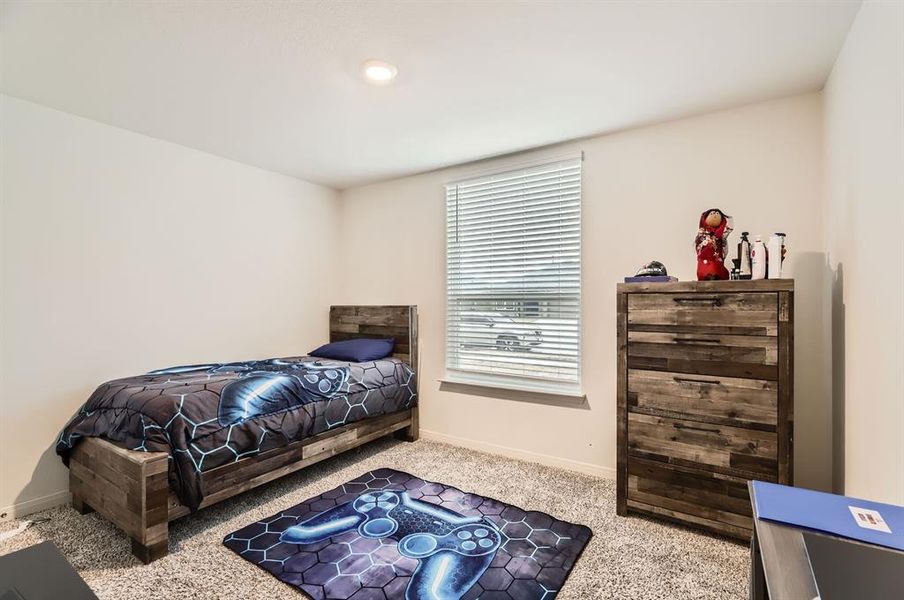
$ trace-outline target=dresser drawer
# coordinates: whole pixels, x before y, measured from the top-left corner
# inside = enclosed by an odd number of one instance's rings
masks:
[[[628,328],[635,330],[697,333],[704,332],[731,334],[776,336],[778,329],[778,295],[774,293],[717,293],[651,293],[627,295]]]
[[[773,381],[676,373],[628,369],[628,411],[687,419],[695,421],[775,431],[777,418],[778,384]]]
[[[634,508],[657,514],[655,507],[669,511],[668,516],[680,518],[690,523],[705,526],[723,524],[740,529],[742,534],[752,528],[752,510],[745,480],[711,473],[677,469],[641,459],[635,459],[628,467],[627,495],[629,503],[634,503]]]
[[[776,380],[778,376],[778,338],[771,336],[747,335],[734,335],[715,333],[703,333],[628,331],[628,367],[632,368],[731,377]]]
[[[644,414],[628,412],[627,447],[629,455],[661,462],[694,467],[744,477],[776,481],[777,465],[777,436],[774,432]]]

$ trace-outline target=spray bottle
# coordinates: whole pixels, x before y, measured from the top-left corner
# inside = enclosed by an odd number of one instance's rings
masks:
[[[740,241],[738,244],[738,261],[739,279],[750,279],[752,274],[751,269],[751,248],[748,238],[749,232],[742,232]]]

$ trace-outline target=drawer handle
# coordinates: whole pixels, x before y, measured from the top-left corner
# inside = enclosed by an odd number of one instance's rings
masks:
[[[696,343],[719,345],[721,341],[712,339],[698,338],[679,338],[675,337],[672,342],[680,344],[683,343],[689,344]]]
[[[713,307],[717,307],[722,305],[722,300],[718,297],[709,297],[694,296],[690,297],[673,297],[673,301],[676,303],[681,303],[685,302],[692,303],[710,303]]]
[[[689,378],[678,377],[674,377],[673,380],[678,383],[692,383],[714,385],[720,385],[720,380],[705,380]]]
[[[682,423],[674,423],[673,425],[675,429],[680,429],[688,430],[704,432],[709,433],[720,433],[720,429],[713,429],[702,427],[680,424]]]

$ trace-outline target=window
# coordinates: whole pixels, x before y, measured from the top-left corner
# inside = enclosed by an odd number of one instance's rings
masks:
[[[458,373],[489,383],[526,379],[561,384],[577,384],[580,380],[581,240],[581,157],[550,163],[447,184],[447,368],[453,378]]]

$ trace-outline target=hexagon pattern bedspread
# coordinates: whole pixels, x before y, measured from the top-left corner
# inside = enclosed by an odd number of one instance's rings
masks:
[[[67,463],[69,453],[82,437],[101,437],[126,448],[142,451],[165,451],[171,453],[170,483],[184,505],[195,511],[203,498],[201,473],[210,469],[369,417],[383,415],[410,408],[417,403],[415,375],[407,364],[393,357],[359,364],[304,356],[233,363],[179,366],[163,369],[143,375],[110,381],[100,385],[60,434],[56,450]]]

